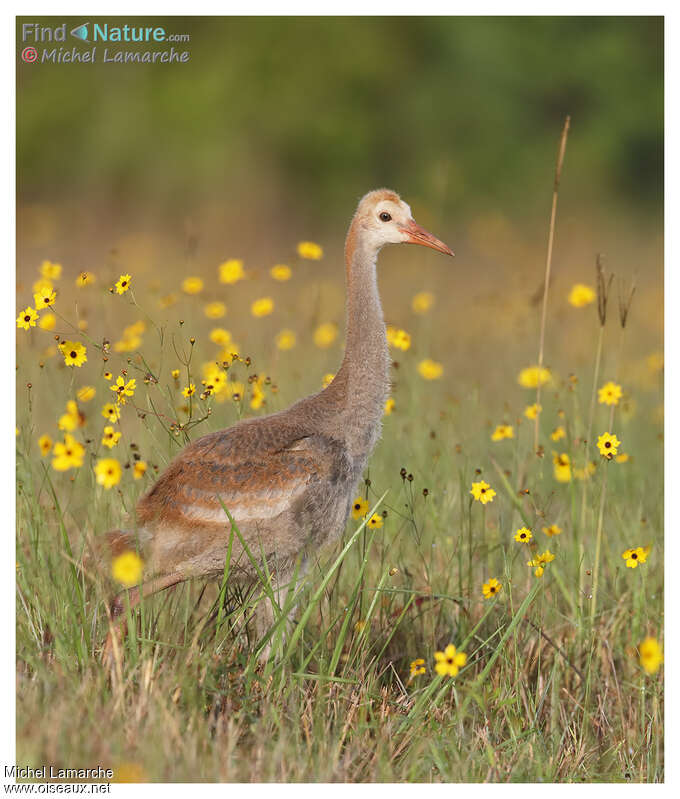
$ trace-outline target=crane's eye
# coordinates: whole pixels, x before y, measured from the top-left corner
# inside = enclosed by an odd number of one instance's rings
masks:
[[[383,212],[379,214],[379,218],[384,222],[390,222],[392,218],[390,214],[386,212]]]

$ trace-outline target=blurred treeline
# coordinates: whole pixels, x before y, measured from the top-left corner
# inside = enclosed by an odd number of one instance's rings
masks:
[[[381,184],[395,187],[411,202],[425,198],[441,213],[475,215],[490,204],[546,217],[557,143],[564,115],[573,115],[568,161],[569,181],[580,188],[571,203],[658,221],[662,203],[663,113],[663,18],[622,17],[478,18],[161,18],[150,19],[171,33],[190,33],[191,42],[172,46],[192,53],[189,64],[81,65],[25,64],[18,60],[17,162],[19,203],[97,200],[107,206],[177,212],[217,197],[237,203],[260,192],[269,196],[263,207],[295,201],[297,213],[337,225],[360,194]],[[75,26],[85,18],[22,18],[17,20],[17,51],[22,21]],[[95,18],[113,24],[148,24],[147,18]],[[69,37],[63,46],[82,50],[89,46]],[[109,48],[145,49],[145,45],[112,43]]]

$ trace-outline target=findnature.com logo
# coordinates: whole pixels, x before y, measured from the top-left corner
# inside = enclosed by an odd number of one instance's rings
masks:
[[[106,63],[186,63],[190,58],[189,50],[179,51],[174,48],[155,50],[111,50],[106,47],[98,53],[96,45],[85,52],[76,48],[50,47],[52,43],[66,42],[68,35],[86,44],[107,43],[125,43],[158,45],[190,41],[190,34],[169,34],[165,27],[159,25],[147,26],[119,25],[85,22],[69,30],[66,23],[55,26],[27,23],[22,23],[22,41],[32,43],[21,50],[21,59],[26,63],[91,63],[99,61]],[[33,45],[46,44],[40,51]]]

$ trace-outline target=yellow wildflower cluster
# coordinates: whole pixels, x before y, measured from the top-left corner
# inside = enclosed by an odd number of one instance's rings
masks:
[[[513,426],[505,424],[497,426],[494,431],[491,435],[491,441],[496,442],[506,439],[510,439],[514,438],[514,430]]]
[[[442,651],[435,652],[435,670],[438,675],[443,676],[455,677],[459,673],[459,669],[465,665],[467,661],[467,655],[463,652],[458,652],[453,644],[450,644]]]
[[[519,374],[517,380],[520,386],[527,388],[536,388],[544,385],[550,381],[551,374],[548,368],[536,366],[531,366],[522,370]]]
[[[469,493],[473,496],[474,500],[481,502],[483,505],[492,502],[497,493],[491,488],[489,484],[482,480],[482,481],[472,483],[472,487]]]
[[[540,554],[536,554],[531,560],[527,561],[527,565],[534,568],[534,574],[537,578],[543,576],[546,565],[555,559],[555,555],[548,550],[546,551]]]
[[[386,329],[386,337],[389,345],[406,352],[411,347],[411,337],[405,330],[396,328],[390,324]]]
[[[142,343],[142,335],[146,329],[146,323],[142,320],[140,320],[124,328],[121,339],[114,344],[114,351],[119,352],[127,352],[139,349]]]

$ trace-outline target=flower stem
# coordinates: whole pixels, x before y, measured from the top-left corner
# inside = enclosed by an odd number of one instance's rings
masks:
[[[600,559],[602,539],[604,511],[607,489],[607,482],[608,470],[605,468],[602,486],[602,491],[600,501],[596,539],[596,546],[594,563],[593,568],[593,582],[591,600],[591,630],[593,630],[596,611],[597,597],[600,567]]]

